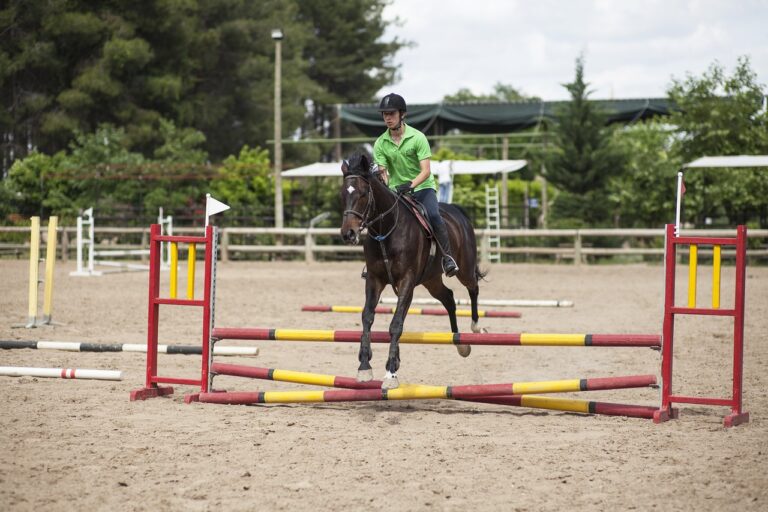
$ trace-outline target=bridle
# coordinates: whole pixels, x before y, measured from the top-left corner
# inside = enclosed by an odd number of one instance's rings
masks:
[[[368,189],[364,195],[369,197],[365,208],[361,214],[358,210],[350,209],[344,210],[343,216],[352,215],[361,220],[361,229],[367,228],[371,231],[374,231],[372,225],[377,222],[382,220],[395,209],[395,219],[390,230],[384,235],[374,235],[373,238],[380,242],[384,240],[394,231],[398,224],[399,214],[398,203],[400,200],[399,196],[391,208],[369,220],[370,215],[375,211],[375,198],[372,192],[372,188],[369,178],[358,174],[354,174],[344,177],[344,183],[347,184],[352,179],[359,179],[364,181],[367,185]]]

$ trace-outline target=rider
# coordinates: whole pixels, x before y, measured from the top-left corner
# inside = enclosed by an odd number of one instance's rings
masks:
[[[407,110],[406,103],[402,96],[391,93],[382,98],[378,109],[382,116],[387,129],[376,141],[374,147],[374,160],[385,183],[399,194],[410,193],[424,206],[438,242],[444,254],[442,264],[444,273],[449,277],[456,275],[459,269],[453,257],[447,227],[439,213],[435,180],[431,173],[430,163],[431,151],[427,138],[423,133],[404,122]]]

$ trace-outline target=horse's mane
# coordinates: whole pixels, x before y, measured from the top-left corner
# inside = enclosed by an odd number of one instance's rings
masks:
[[[356,152],[351,155],[348,161],[349,165],[349,173],[366,177],[368,177],[371,159],[370,155],[362,152]]]

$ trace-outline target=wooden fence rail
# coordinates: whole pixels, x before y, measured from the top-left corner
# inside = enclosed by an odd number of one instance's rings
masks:
[[[663,256],[664,229],[504,229],[497,231],[477,229],[478,249],[483,263],[489,263],[490,236],[495,235],[501,237],[502,243],[498,251],[503,255],[534,257],[546,256],[558,261],[566,259],[578,264],[587,263],[597,257],[634,256]],[[220,255],[223,262],[245,254],[288,255],[303,255],[304,261],[313,262],[323,255],[333,254],[348,259],[362,259],[362,247],[341,244],[338,228],[282,228],[225,227],[220,229]],[[149,228],[95,227],[96,250],[111,249],[148,249]],[[0,227],[0,255],[24,257],[29,251],[28,227]],[[749,258],[768,259],[768,229],[755,229],[748,232],[751,247],[748,251]],[[72,226],[60,226],[59,257],[65,261],[75,252],[76,227]],[[710,229],[706,230],[682,230],[683,236],[734,236],[735,230]],[[174,226],[174,235],[201,235],[204,228],[187,228]],[[723,257],[729,257],[729,253],[723,250]],[[700,255],[707,255],[704,247]]]

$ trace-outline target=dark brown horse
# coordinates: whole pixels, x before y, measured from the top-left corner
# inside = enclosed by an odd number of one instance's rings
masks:
[[[452,332],[458,332],[455,301],[452,290],[443,283],[440,253],[435,254],[432,240],[402,199],[387,187],[378,175],[370,172],[370,161],[367,155],[356,154],[342,164],[343,180],[341,188],[341,201],[344,209],[341,230],[342,238],[349,244],[359,244],[361,230],[368,229],[363,244],[367,268],[365,304],[362,315],[362,333],[359,357],[358,381],[372,381],[370,332],[375,316],[375,308],[385,287],[391,285],[398,297],[397,306],[389,327],[390,344],[383,389],[398,388],[396,373],[399,368],[399,341],[415,287],[420,284],[426,287],[430,294],[441,302],[448,312]],[[464,212],[456,206],[440,203],[440,212],[447,226],[454,257],[460,270],[456,277],[468,290],[471,302],[472,330],[479,333],[477,300],[479,291],[478,280],[484,277],[477,265],[476,241],[473,226]],[[471,346],[456,346],[463,357],[469,356]]]

